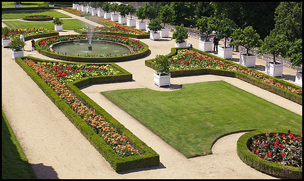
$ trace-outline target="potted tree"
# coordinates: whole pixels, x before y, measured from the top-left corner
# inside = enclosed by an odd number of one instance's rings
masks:
[[[172,18],[174,15],[174,11],[171,6],[165,5],[160,8],[160,19],[163,24],[163,29],[161,29],[160,34],[160,35],[162,38],[169,37],[169,30],[170,29],[166,28],[166,23],[171,23],[173,19]]]
[[[155,19],[154,19],[150,22],[148,27],[151,31],[150,32],[150,39],[153,40],[159,40],[160,38],[160,33],[158,31],[162,29],[161,23],[159,19],[157,18]]]
[[[256,56],[251,54],[249,54],[249,50],[250,50],[261,45],[262,41],[260,38],[260,37],[252,27],[253,26],[249,26],[244,29],[239,28],[234,31],[231,36],[235,41],[231,42],[230,45],[238,45],[244,46],[244,47],[246,50],[246,54],[240,54],[240,58],[239,63],[244,66],[249,67],[255,67],[256,60]]]
[[[297,71],[295,79],[295,84],[302,87],[302,72],[303,71],[299,72],[299,68],[302,64],[302,50],[303,52],[302,45],[302,39],[298,39],[292,44],[287,52],[287,56],[289,57],[291,62],[293,66],[298,66]]]
[[[265,73],[272,76],[278,76],[282,77],[283,68],[283,64],[279,62],[277,62],[275,58],[280,55],[283,57],[286,56],[286,51],[288,48],[288,43],[287,43],[285,35],[279,34],[272,30],[269,35],[264,38],[264,40],[259,48],[258,53],[263,53],[261,54],[268,53],[269,53],[273,55],[273,62],[266,62],[265,69]]]
[[[102,10],[103,9],[105,13],[104,14],[104,18],[107,19],[111,19],[110,6],[111,6],[110,3],[106,2],[104,2],[102,6]]]
[[[129,13],[128,10],[129,9],[127,9],[125,4],[121,3],[118,7],[117,11],[121,14],[120,15],[118,21],[121,25],[122,24],[126,25],[127,23],[127,18],[125,16]]]
[[[62,26],[63,22],[63,21],[57,17],[53,20],[54,25],[55,23],[54,30],[57,31],[62,31],[63,29],[63,24]]]
[[[114,13],[118,10],[118,4],[113,2],[114,3],[110,4],[110,11],[114,12],[113,13],[112,15],[111,13],[111,21],[118,22],[118,14]]]
[[[22,50],[25,45],[25,41],[24,43],[18,36],[15,36],[9,44],[8,46],[12,49],[12,56],[15,61],[15,57],[20,57],[24,56],[24,51]]]
[[[220,20],[217,28],[218,32],[217,38],[221,39],[224,38],[224,47],[220,46],[219,45],[218,52],[218,56],[225,59],[232,59],[232,55],[233,49],[232,47],[227,47],[227,38],[229,38],[234,31],[237,27],[237,26],[233,20],[227,18],[223,18],[225,19]]]
[[[197,22],[200,34],[199,43],[199,50],[207,52],[211,52],[212,50],[212,48],[213,42],[209,40],[208,35],[212,33],[212,32],[216,30],[216,23],[217,19],[213,17],[208,17],[202,16]],[[205,34],[205,40],[203,40],[202,35]]]
[[[97,16],[100,17],[104,17],[104,13],[103,8],[102,10],[103,4],[105,2],[98,2],[96,3],[97,9]]]
[[[161,55],[157,55],[155,61],[155,65],[156,71],[154,73],[154,84],[160,87],[163,86],[170,86],[170,80],[171,74],[169,69],[170,65],[170,61],[169,63],[167,56]]]
[[[146,18],[146,15],[144,11],[144,9],[145,8],[141,7],[136,11],[136,16],[139,17],[137,18],[142,20],[140,22],[136,22],[136,28],[140,30],[145,30],[146,28],[145,22],[142,21]]]
[[[5,47],[10,47],[8,46],[11,41],[11,39],[9,35],[9,33],[12,31],[7,27],[2,27],[2,46]]]
[[[144,9],[144,13],[149,20],[150,22],[157,17],[157,12],[155,8],[153,7],[155,6],[153,6],[148,3],[146,5],[145,3]],[[146,26],[146,31],[148,32],[151,30],[148,28],[149,24],[148,23]]]
[[[184,26],[182,23],[181,26],[175,26],[175,30],[176,29],[173,34],[173,39],[176,39],[175,47],[187,47],[187,42],[188,41],[184,40],[188,38],[188,31]]]
[[[134,19],[132,19],[132,13],[133,15],[136,11],[136,9],[130,4],[128,4],[126,8],[127,8],[127,12],[129,12],[130,18],[131,19],[127,19],[127,25],[131,27],[135,27],[136,25],[136,20]]]

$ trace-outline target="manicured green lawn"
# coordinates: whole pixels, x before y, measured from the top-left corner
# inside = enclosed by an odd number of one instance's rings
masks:
[[[2,14],[2,19],[17,19],[22,18],[26,16],[35,15],[47,15],[52,17],[65,18],[70,18],[70,16],[63,14],[54,10],[32,10],[30,11],[3,11]]]
[[[44,2],[29,2],[21,1],[21,8],[37,7],[40,5],[44,4]],[[7,2],[3,2],[2,0],[2,8],[15,8],[15,1]]]
[[[28,29],[39,28],[54,29],[54,24],[52,21],[44,22],[34,22],[16,21],[2,21],[6,24],[12,29],[18,29],[16,28],[24,29]],[[85,28],[92,25],[90,25],[81,21],[77,19],[62,19],[63,21],[63,29],[74,30],[72,29],[79,28]]]
[[[2,179],[35,179],[35,177],[23,152],[19,144],[4,115],[2,111]]]
[[[208,82],[191,84],[185,84],[181,90],[169,92],[154,91],[149,89],[133,89],[102,92],[105,96],[138,120],[168,143],[177,149],[187,157],[191,157],[211,152],[212,143],[221,136],[229,133],[246,130],[270,128],[278,128],[288,131],[302,133],[302,117],[294,113],[238,88],[223,81]]]

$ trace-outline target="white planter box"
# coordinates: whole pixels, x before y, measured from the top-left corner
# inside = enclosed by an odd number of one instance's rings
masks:
[[[106,13],[105,11],[104,16],[104,18],[107,19],[111,19],[111,13]]]
[[[250,55],[245,54],[241,54],[239,62],[240,64],[246,67],[255,67],[256,61],[256,56],[254,55],[248,54]]]
[[[127,18],[125,17],[119,16],[119,18],[118,22],[121,24],[122,24],[126,25],[127,23]]]
[[[97,12],[97,16],[100,17],[104,17],[104,11],[102,10],[98,10]]]
[[[170,81],[171,75],[170,73],[165,75],[161,75],[160,72],[158,75],[155,71],[154,73],[154,84],[158,86],[158,87],[165,86],[170,86]]]
[[[165,38],[169,37],[169,29],[164,29],[166,28],[162,29],[161,28],[160,34],[161,38]]]
[[[219,46],[218,49],[218,55],[220,58],[227,59],[232,59],[232,54],[233,50],[232,47],[226,47],[226,48]]]
[[[50,4],[49,7],[54,7],[54,4]]]
[[[73,3],[73,9],[77,9],[78,4]]]
[[[211,52],[212,50],[213,42],[209,41],[207,41],[199,39],[199,50],[206,52]]]
[[[134,27],[136,26],[136,20],[134,19],[127,19],[127,26]]]
[[[150,31],[150,39],[156,41],[154,40],[159,40],[160,38],[160,33],[158,32]]]
[[[175,43],[175,47],[187,47],[187,41],[185,39],[185,42],[181,43]]]
[[[118,14],[111,14],[111,21],[118,22]]]
[[[77,10],[82,11],[82,7],[84,6],[80,5],[77,7]]]
[[[277,62],[275,65],[274,62],[266,62],[265,71],[265,73],[271,76],[277,77],[278,76],[282,77],[283,68],[283,64]]]
[[[146,25],[145,22],[136,22],[136,29],[143,30],[145,30]]]
[[[10,38],[4,39],[2,37],[2,47],[10,47],[8,45],[11,41],[11,39]]]
[[[12,58],[15,60],[16,57],[20,57],[24,56],[24,51],[23,50],[19,51],[12,50]]]
[[[146,27],[146,32],[150,32],[150,29],[148,28],[149,24],[147,24]]]
[[[92,16],[96,16],[97,14],[97,10],[94,8],[92,8],[92,13],[91,14]]]
[[[297,72],[296,75],[295,80],[295,84],[302,87],[302,72]]]
[[[15,8],[21,8],[21,4],[15,4]]]
[[[63,25],[55,25],[54,28],[55,31],[62,31],[63,29]]]
[[[91,15],[93,8],[90,7],[86,10],[88,10],[88,14],[89,12]]]

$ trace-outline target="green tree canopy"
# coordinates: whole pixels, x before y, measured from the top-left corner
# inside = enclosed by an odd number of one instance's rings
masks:
[[[153,31],[155,32],[162,29],[161,23],[159,19],[157,18],[154,19],[149,23],[148,28]]]
[[[217,38],[222,39],[223,37],[225,41],[224,46],[226,49],[226,39],[231,36],[235,29],[239,28],[238,27],[234,22],[233,20],[226,18],[223,19],[218,21],[218,24],[216,30],[217,28],[218,32]]]
[[[157,17],[157,12],[155,8],[153,8],[155,7],[151,5],[147,3],[148,4],[145,4],[144,8],[144,12],[146,16],[150,21],[150,22]]]
[[[141,22],[143,22],[144,19],[147,18],[145,12],[144,13],[144,9],[145,8],[141,7],[136,11],[136,15],[140,20],[141,18]]]
[[[179,2],[171,2],[171,6],[175,13],[173,17],[173,24],[175,25],[179,25],[183,24],[187,27],[191,25],[192,25],[196,24],[195,19],[195,3],[191,2],[177,1]]]
[[[217,21],[219,20],[215,19],[217,18],[211,17],[202,16],[199,20],[198,18],[197,25],[199,29],[199,32],[202,34],[206,33],[206,41],[210,41],[208,39],[208,35],[212,33],[211,32],[216,30],[217,25]]]
[[[124,17],[130,12],[126,11],[129,10],[125,7],[128,5],[122,3],[118,6],[117,10],[123,18]]]
[[[172,17],[173,17],[175,12],[173,11],[175,10],[171,9],[173,8],[167,5],[163,6],[162,6],[159,11],[160,19],[163,24],[164,22],[164,28],[166,23],[167,23],[167,24],[172,22]]]
[[[111,12],[110,11],[110,3],[106,2],[105,1],[102,5],[102,9],[107,13]]]
[[[231,36],[235,41],[230,43],[230,45],[239,45],[244,46],[247,51],[247,55],[249,54],[248,51],[256,47],[262,46],[261,45],[262,41],[260,38],[260,37],[252,27],[253,26],[249,26],[244,29],[239,28],[234,31]]]
[[[130,4],[129,3],[126,7],[127,9],[127,13],[128,11],[131,17],[132,20],[132,13],[133,15],[136,11],[136,9],[134,8],[135,7]]]
[[[110,4],[110,11],[114,12],[114,15],[115,13],[118,9],[118,4],[117,3],[114,3]]]
[[[176,31],[174,31],[173,36],[173,37],[171,38],[176,39],[176,43],[182,43],[186,41],[184,40],[188,38],[188,31],[185,27],[184,29],[184,25],[182,23],[181,26],[175,26]]]
[[[286,54],[287,54],[287,55],[290,59],[291,62],[293,66],[300,66],[302,63],[302,51],[303,53],[302,44],[302,39],[299,39],[297,40],[291,45]]]

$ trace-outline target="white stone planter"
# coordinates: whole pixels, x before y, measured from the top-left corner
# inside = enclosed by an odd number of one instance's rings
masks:
[[[91,15],[93,8],[89,7],[88,7],[87,11],[88,9],[88,13],[90,13]]]
[[[158,32],[150,31],[150,39],[156,41],[154,40],[159,40],[160,38],[160,33]]]
[[[265,73],[271,76],[278,77],[278,76],[282,77],[283,68],[283,64],[282,64],[278,62],[275,65],[274,62],[266,62],[265,71]]]
[[[219,46],[218,49],[218,55],[220,58],[227,59],[232,59],[232,55],[233,49],[232,47],[226,47],[226,48]]]
[[[136,29],[143,30],[145,30],[146,25],[145,22],[136,22]]]
[[[148,28],[149,24],[147,24],[146,27],[146,32],[150,32],[150,29]]]
[[[55,31],[62,31],[63,29],[63,25],[55,25],[54,28]]]
[[[211,52],[212,50],[213,42],[209,41],[202,40],[200,37],[199,42],[199,50],[206,52]]]
[[[104,18],[107,19],[111,19],[111,13],[109,13],[105,12],[104,14]]]
[[[20,57],[24,56],[24,51],[23,50],[19,51],[12,50],[12,58],[15,60],[16,57]]]
[[[119,16],[118,22],[121,24],[122,24],[126,25],[127,23],[127,18],[125,17]]]
[[[98,10],[97,12],[97,16],[100,17],[104,17],[104,11],[102,10]]]
[[[127,19],[127,26],[134,27],[136,27],[136,20],[134,19]]]
[[[50,4],[49,7],[54,7],[54,4]]]
[[[185,42],[181,43],[175,43],[175,47],[187,47],[187,41],[185,39]]]
[[[170,86],[170,80],[171,76],[170,72],[169,74],[162,75],[159,73],[154,72],[154,84],[158,86],[158,87],[165,86]]]
[[[302,72],[297,72],[296,75],[295,80],[295,84],[302,87]]]
[[[118,14],[111,14],[111,21],[118,22]]]
[[[9,38],[3,39],[2,37],[2,47],[10,47],[8,45],[11,41],[11,39]]]
[[[256,61],[256,56],[251,54],[247,55],[248,54],[241,54],[240,57],[239,63],[244,66],[247,67],[255,67]]]
[[[92,8],[92,13],[91,14],[92,16],[96,16],[97,14],[97,10],[94,8]]]
[[[21,4],[15,4],[15,8],[21,8]]]
[[[82,11],[82,7],[84,6],[80,5],[77,7],[77,10]]]
[[[163,28],[165,29],[161,29],[160,34],[161,38],[165,38],[169,37],[169,29]]]
[[[73,9],[77,9],[78,4],[73,3]]]

